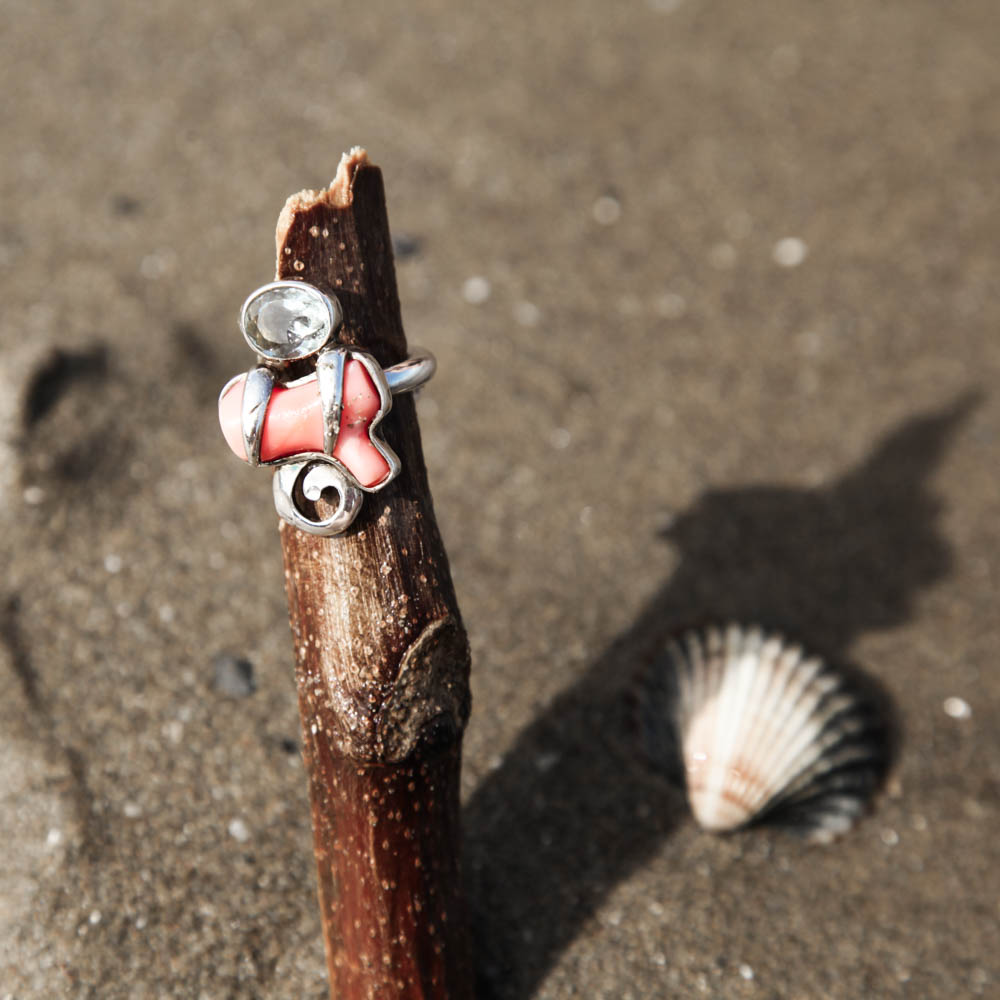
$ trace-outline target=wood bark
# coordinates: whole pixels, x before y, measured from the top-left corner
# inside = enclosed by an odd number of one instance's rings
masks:
[[[280,523],[313,822],[320,900],[332,997],[344,1000],[359,998],[471,998],[472,974],[460,881],[458,800],[461,738],[470,707],[468,645],[430,498],[412,394],[397,395],[382,429],[403,462],[401,475],[380,493],[367,495],[358,518],[345,534],[325,539]],[[401,320],[381,173],[360,149],[345,156],[330,189],[290,197],[278,221],[278,279],[302,279],[339,298],[345,316],[338,341],[370,351],[384,368],[407,357],[407,346]]]

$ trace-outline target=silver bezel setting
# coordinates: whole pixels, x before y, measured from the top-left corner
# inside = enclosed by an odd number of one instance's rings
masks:
[[[339,301],[325,294],[321,290],[306,282],[293,280],[280,280],[263,285],[250,294],[244,302],[239,314],[239,327],[248,345],[263,362],[272,365],[281,365],[311,357],[326,346],[342,323],[343,315]],[[260,345],[253,340],[247,330],[247,317],[249,308],[254,301],[269,292],[281,289],[293,289],[300,292],[304,290],[308,294],[315,297],[318,303],[325,306],[327,314],[327,334],[320,345],[298,353],[277,357],[260,348]]]

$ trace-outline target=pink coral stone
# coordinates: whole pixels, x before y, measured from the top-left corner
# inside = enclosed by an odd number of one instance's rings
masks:
[[[349,360],[345,366],[342,411],[339,435],[333,454],[355,477],[362,486],[371,488],[389,476],[389,465],[370,440],[369,428],[380,407],[379,393],[365,367],[357,360]],[[313,377],[290,387],[275,386],[266,412],[261,443],[261,461],[268,461],[310,451],[323,452],[323,418],[317,378]],[[232,451],[243,460],[247,460],[241,432],[241,410],[244,376],[235,381],[219,402],[219,418],[223,434]]]

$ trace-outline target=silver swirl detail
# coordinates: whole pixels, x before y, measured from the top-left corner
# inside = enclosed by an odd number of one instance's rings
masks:
[[[273,495],[277,512],[286,522],[303,531],[317,536],[332,536],[344,531],[355,519],[361,507],[364,494],[357,482],[336,459],[313,453],[303,460],[284,464],[277,468],[273,480]],[[314,520],[301,510],[296,501],[296,493],[299,488],[307,500],[314,502],[319,500],[324,490],[334,488],[339,498],[337,507],[329,517]]]

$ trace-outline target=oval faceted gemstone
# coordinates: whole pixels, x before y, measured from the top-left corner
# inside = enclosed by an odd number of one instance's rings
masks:
[[[334,321],[328,298],[310,285],[285,284],[274,287],[266,287],[250,298],[244,306],[241,323],[245,337],[252,348],[265,357],[276,360],[293,360],[306,357],[318,351],[327,341],[333,331]]]

